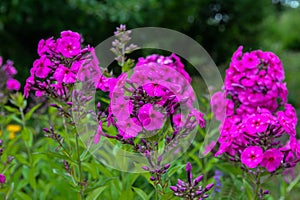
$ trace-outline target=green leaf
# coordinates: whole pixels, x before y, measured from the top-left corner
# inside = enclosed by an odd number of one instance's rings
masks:
[[[104,186],[100,187],[96,189],[89,193],[87,197],[86,196],[86,200],[95,200],[100,199],[97,197],[99,197],[101,193],[105,190],[107,186]]]
[[[287,189],[287,192],[290,192],[297,184],[298,182],[299,184],[300,178],[300,173],[289,185]]]
[[[30,111],[25,114],[25,120],[29,120],[34,112],[42,105],[40,104],[35,105],[34,107],[32,107]]]
[[[19,116],[20,113],[18,109],[13,107],[8,106],[4,106],[4,108],[8,111],[12,113],[18,114]]]
[[[149,199],[147,195],[142,189],[134,187],[131,188],[135,191],[136,194],[140,196],[143,200],[148,200]]]
[[[162,200],[171,200],[178,199],[178,198],[174,196],[173,192],[167,192],[169,193],[165,193],[162,197]]]
[[[31,167],[29,171],[28,177],[29,179],[29,183],[34,190],[36,189],[36,185],[35,172],[35,168],[33,167]]]
[[[66,155],[61,154],[53,152],[49,152],[51,151],[43,153],[41,154],[47,154],[45,155],[49,156],[49,158],[55,157],[58,158],[65,160],[69,162],[73,162],[71,163],[76,164],[78,163],[76,162],[71,159]]]
[[[73,187],[76,187],[77,185],[76,179],[75,181],[74,178],[68,173],[64,171],[57,169],[52,169],[52,171],[53,173],[61,176],[67,180]]]
[[[234,166],[233,164],[227,163],[219,163],[218,165],[218,169],[219,168],[223,171],[224,171],[233,176],[241,175],[242,174],[242,170],[238,167]]]
[[[28,162],[27,159],[22,156],[21,154],[17,154],[15,157],[17,161],[18,161],[22,164],[29,166],[30,166],[29,160]]]
[[[113,176],[112,172],[109,171],[108,168],[103,166],[104,165],[98,164],[100,165],[94,166],[97,167],[100,172],[101,170],[102,175],[103,174],[107,177],[112,177]]]
[[[82,165],[85,170],[89,172],[93,178],[97,178],[98,174],[97,168],[92,164],[90,163],[83,162]]]
[[[132,59],[128,59],[128,61],[127,59],[122,67],[122,72],[128,72],[130,69],[134,64],[134,63]]]
[[[20,191],[19,190],[16,194],[16,197],[17,195],[18,199],[27,200],[32,200],[32,198],[28,195]]]
[[[179,165],[175,165],[175,166],[170,168],[168,171],[168,176],[170,176],[170,177],[175,173],[182,169],[185,165],[183,164]]]
[[[26,127],[24,127],[21,132],[22,136],[22,138],[23,140],[28,142],[30,139],[30,134],[31,134],[30,130]]]
[[[250,184],[244,179],[243,180],[243,184],[247,194],[247,198],[249,199],[253,199],[253,190]]]
[[[90,186],[84,191],[87,193],[88,193],[100,187],[102,187],[106,185],[110,184],[109,181],[118,179],[118,177],[112,177],[110,178],[102,179],[98,182],[101,182],[97,184],[99,185],[91,186]]]
[[[125,190],[121,191],[121,196],[120,194],[119,200],[129,199],[133,199],[134,195],[133,191],[130,189]]]

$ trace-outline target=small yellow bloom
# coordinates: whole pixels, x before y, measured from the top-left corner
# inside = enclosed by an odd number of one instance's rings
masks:
[[[16,137],[15,132],[9,132],[9,139],[11,140],[15,138]]]
[[[15,133],[20,131],[21,130],[21,126],[13,124],[11,124],[7,126],[6,129],[10,132],[14,132]]]
[[[2,130],[0,130],[0,136],[2,136]]]

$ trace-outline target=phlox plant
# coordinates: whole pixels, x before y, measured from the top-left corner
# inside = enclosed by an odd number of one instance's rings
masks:
[[[116,59],[123,72],[117,76],[107,71],[100,71],[99,63],[93,47],[81,45],[83,40],[78,33],[70,31],[63,31],[58,39],[51,38],[39,41],[38,50],[39,58],[35,60],[24,88],[24,95],[28,98],[30,91],[34,92],[36,97],[47,96],[55,102],[49,105],[56,109],[63,121],[64,132],[52,125],[43,129],[46,136],[56,141],[58,145],[56,149],[60,151],[65,172],[72,185],[78,193],[79,199],[84,199],[91,190],[94,182],[85,171],[85,167],[90,165],[92,159],[88,149],[97,147],[103,137],[119,142],[125,146],[131,146],[131,151],[138,153],[147,160],[146,165],[139,167],[151,173],[150,180],[155,188],[157,199],[164,196],[168,192],[169,197],[173,192],[167,187],[170,180],[164,178],[170,167],[170,163],[165,163],[165,159],[172,153],[177,154],[181,153],[180,141],[188,137],[191,131],[197,127],[204,128],[205,122],[202,113],[192,106],[196,99],[190,85],[191,79],[180,60],[175,54],[167,57],[158,55],[152,55],[145,58],[139,58],[136,64],[133,59],[128,59],[126,55],[139,48],[133,44],[128,44],[130,40],[130,31],[127,31],[125,25],[120,25],[115,33],[117,39],[113,41],[111,51],[116,55]],[[84,149],[84,142],[80,138],[84,131],[79,131],[76,127],[76,121],[88,119],[92,116],[98,121],[92,136],[92,142]],[[214,186],[211,184],[204,189],[198,188],[197,192],[189,189],[181,195],[173,190],[175,195],[187,199],[208,198],[207,192]],[[90,90],[105,92],[109,98],[98,102],[96,111],[82,109],[92,100],[92,95],[85,92]],[[77,89],[75,84],[83,83],[83,88]],[[134,188],[138,193],[143,194],[140,189]],[[148,136],[140,139],[141,134]],[[112,127],[116,131],[107,131]],[[108,107],[103,103],[109,102]],[[186,110],[185,114],[180,110]],[[192,173],[190,168],[187,172]],[[127,72],[131,70],[131,75]]]
[[[262,181],[266,182],[270,177],[284,173],[291,173],[299,161],[300,156],[299,151],[300,149],[299,142],[296,138],[296,130],[297,118],[295,109],[292,105],[287,103],[287,96],[288,92],[284,80],[284,71],[280,60],[273,52],[264,52],[259,50],[243,53],[242,51],[243,47],[241,45],[233,55],[229,68],[226,73],[223,92],[216,93],[212,99],[212,105],[215,113],[221,120],[222,109],[226,108],[226,116],[221,124],[220,131],[220,137],[218,141],[219,147],[214,156],[220,155],[229,161],[238,164],[252,182],[255,196],[254,199],[264,199],[264,196],[270,192],[261,188]],[[224,108],[217,105],[222,104]]]
[[[4,65],[0,56],[0,84],[0,195],[6,199],[180,199],[249,199],[253,200],[274,199],[266,184],[272,178],[287,175],[292,177],[291,187],[286,187],[286,182],[280,183],[282,197],[299,183],[295,175],[296,166],[300,159],[300,143],[297,139],[296,129],[297,119],[295,108],[287,101],[288,92],[284,78],[284,71],[280,59],[273,53],[259,50],[243,53],[243,47],[239,47],[233,56],[226,72],[222,91],[215,93],[210,100],[204,94],[202,99],[195,95],[193,86],[195,79],[186,71],[186,64],[178,55],[171,53],[165,55],[155,54],[139,57],[135,59],[131,58],[132,53],[141,49],[136,45],[131,43],[131,31],[126,29],[126,25],[120,25],[114,33],[115,39],[110,50],[115,56],[115,62],[107,68],[103,68],[94,47],[84,44],[83,36],[76,32],[69,30],[62,31],[58,38],[51,37],[39,41],[37,50],[38,58],[34,61],[24,87],[24,94],[20,93],[21,85],[14,77],[17,71],[9,59]],[[200,154],[208,122],[213,116],[220,121],[219,134],[219,138],[206,147],[206,157],[201,158]],[[198,108],[198,103],[202,103],[201,108],[211,109],[213,113],[206,113]]]

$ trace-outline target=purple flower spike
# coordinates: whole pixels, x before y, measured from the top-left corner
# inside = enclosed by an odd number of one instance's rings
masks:
[[[193,180],[192,177],[192,167],[191,163],[188,162],[186,165],[186,169],[188,182],[187,183],[179,179],[176,186],[170,186],[170,189],[175,193],[172,193],[176,196],[181,197],[189,197],[189,199],[203,199],[208,198],[209,194],[204,194],[209,191],[214,185],[213,183],[207,185],[206,187],[198,186],[199,182],[202,181],[203,177],[203,175],[198,176],[198,177]]]
[[[191,186],[192,182],[192,174],[191,169],[192,171],[192,167],[189,161],[186,165],[186,169],[188,181]]]

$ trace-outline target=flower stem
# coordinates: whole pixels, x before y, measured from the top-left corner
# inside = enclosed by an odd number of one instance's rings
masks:
[[[76,148],[77,156],[78,172],[78,184],[80,187],[80,191],[79,195],[80,193],[79,199],[83,200],[84,198],[84,190],[83,179],[82,170],[80,154],[79,145],[79,135],[76,131],[76,138],[75,136],[76,142]]]
[[[259,191],[261,182],[260,181],[260,173],[258,173],[256,177],[255,188],[254,193],[255,191],[255,195],[253,200],[261,199],[260,198]]]

